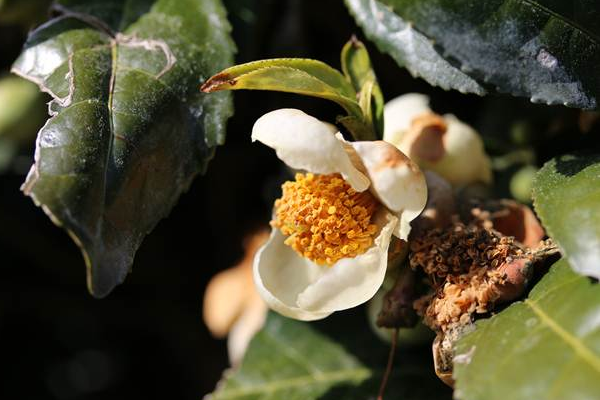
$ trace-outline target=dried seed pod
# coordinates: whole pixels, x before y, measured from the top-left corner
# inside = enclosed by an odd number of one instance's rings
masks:
[[[452,357],[451,359],[452,352],[451,348],[449,349],[443,345],[444,341],[444,335],[438,333],[432,345],[432,350],[434,365],[434,370],[439,379],[447,385],[453,388],[454,386]]]
[[[465,216],[469,222],[480,225],[488,229],[492,229],[499,232],[505,236],[513,236],[517,242],[528,248],[536,249],[545,236],[545,232],[537,218],[531,209],[527,206],[508,199],[501,199],[499,200],[490,200],[483,202],[474,204],[470,211],[470,215]]]
[[[437,376],[446,384],[451,387],[454,387],[453,370],[453,365],[455,361],[454,356],[454,345],[460,338],[474,329],[474,325],[468,324],[470,325],[460,326],[455,328],[444,333],[438,333],[432,345],[432,349],[434,364],[434,369]],[[467,362],[469,360],[462,360]]]
[[[498,289],[498,298],[495,300],[500,303],[512,301],[522,296],[533,274],[533,260],[527,256],[520,259],[508,260],[498,267],[497,271],[502,274],[502,281],[496,284]]]
[[[436,331],[445,331],[460,325],[470,323],[476,314],[483,314],[491,311],[497,302],[513,299],[522,294],[531,276],[530,259],[511,237],[505,237],[494,231],[475,225],[466,226],[460,223],[456,223],[449,228],[433,230],[421,238],[414,240],[411,244],[410,266],[414,269],[422,269],[428,276],[433,293],[417,300],[414,304],[418,314],[422,315],[426,324]]]
[[[432,346],[436,375],[447,384],[453,386],[452,370],[454,362],[469,362],[467,354],[465,359],[453,359],[453,345],[463,334],[473,327],[473,321],[480,316],[489,315],[498,304],[514,301],[524,294],[535,270],[550,257],[554,257],[558,250],[550,241],[541,242],[544,232],[532,211],[528,208],[512,201],[500,200],[481,203],[469,208],[466,214],[469,224],[460,223],[457,216],[452,224],[444,228],[433,229],[412,237],[410,245],[409,264],[413,270],[425,272],[431,292],[413,301],[413,306],[423,318],[423,322],[438,334]],[[524,243],[531,246],[538,245],[535,249],[525,247]]]

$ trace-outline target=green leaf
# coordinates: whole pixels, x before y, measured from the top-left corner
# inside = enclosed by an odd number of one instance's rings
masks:
[[[289,58],[281,58],[256,61],[234,66],[224,70],[212,77],[202,85],[201,90],[208,93],[223,90],[238,90],[243,89],[276,91],[293,93],[321,98],[333,101],[343,107],[349,115],[362,117],[362,112],[356,100],[356,92],[343,75],[323,62],[311,59]]]
[[[533,196],[535,209],[548,233],[556,242],[574,270],[581,274],[600,278],[600,154],[594,155],[564,155],[554,159],[545,164],[537,174],[533,184]]]
[[[350,321],[344,316],[333,316],[320,323],[308,323],[296,321],[271,313],[268,317],[265,327],[254,337],[239,369],[226,374],[214,393],[207,398],[215,400],[234,399],[268,399],[307,400],[316,399],[347,400],[375,398],[386,361],[388,349],[372,334],[364,317]],[[397,355],[396,367],[390,378],[385,398],[406,400],[451,399],[451,391],[438,380],[433,371],[429,349],[418,352],[401,349]]]
[[[353,37],[344,46],[341,53],[341,59],[342,71],[353,87],[358,94],[359,104],[368,123],[373,125],[379,138],[383,136],[384,119],[383,121],[384,99],[375,74],[372,68],[370,58],[366,49],[363,43]]]
[[[234,46],[229,36],[230,27],[220,0],[156,0],[122,1],[62,0],[55,8],[62,14],[33,31],[13,67],[14,72],[36,83],[53,97],[50,107],[51,117],[38,135],[35,162],[22,189],[59,225],[63,226],[82,249],[88,270],[88,288],[95,296],[102,297],[124,280],[133,262],[134,256],[144,237],[167,214],[198,173],[204,170],[217,145],[223,143],[226,119],[232,114],[231,99],[226,93],[210,97],[197,91],[198,82],[232,63]]]
[[[412,24],[404,20],[379,0],[346,0],[346,4],[356,21],[362,28],[366,36],[373,41],[381,51],[387,53],[401,66],[405,67],[414,77],[421,77],[431,84],[447,90],[455,89],[465,93],[472,93],[483,95],[487,93],[486,89],[474,79],[462,72],[434,50],[434,44],[424,35],[414,28]]]
[[[429,48],[457,67],[480,85],[492,90],[530,98],[532,102],[564,105],[589,109],[596,108],[600,92],[600,76],[597,72],[597,66],[600,62],[600,29],[597,20],[600,5],[586,0],[567,2],[560,0],[495,0],[489,1],[468,0],[347,0],[348,4],[369,37],[381,44],[382,50],[403,55],[395,59],[436,86],[441,81],[451,88],[466,91],[463,79],[456,79],[456,69],[441,68],[435,72],[439,63],[426,63],[413,61],[423,50],[422,38],[430,40]],[[412,30],[420,31],[421,37],[417,39]],[[438,77],[431,80],[432,74]]]
[[[513,304],[495,316],[476,322],[476,329],[459,340],[455,347],[454,374],[456,381],[455,398],[465,400],[481,400],[582,399],[596,399],[600,390],[600,302],[600,286],[573,272],[565,259],[555,264],[531,292],[528,299]]]

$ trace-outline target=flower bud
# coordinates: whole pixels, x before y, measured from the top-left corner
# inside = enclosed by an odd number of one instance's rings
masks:
[[[463,186],[476,182],[491,183],[492,175],[490,161],[484,150],[483,143],[477,132],[471,127],[449,113],[443,116],[434,113],[429,107],[429,100],[427,96],[416,94],[407,94],[390,101],[385,107],[385,123],[384,140],[393,144],[423,168],[434,171],[450,182],[454,186]]]
[[[532,190],[533,180],[537,172],[537,167],[529,165],[524,167],[523,167],[515,173],[512,177],[510,181],[510,191],[513,197],[517,200],[523,203],[531,203],[531,194]]]

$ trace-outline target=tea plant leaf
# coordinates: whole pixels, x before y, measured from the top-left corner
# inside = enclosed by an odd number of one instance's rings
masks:
[[[487,93],[486,89],[475,80],[461,71],[440,55],[435,49],[430,39],[414,28],[412,24],[404,20],[383,3],[377,0],[346,0],[346,4],[357,23],[363,30],[366,36],[374,42],[381,51],[387,53],[401,66],[405,67],[413,76],[423,78],[432,85],[441,87],[446,90],[455,89],[465,93],[474,93],[482,96]]]
[[[455,348],[454,375],[456,382],[455,398],[463,400],[544,399],[596,399],[600,390],[600,297],[600,286],[589,279],[575,273],[564,259],[556,263],[531,292],[526,300],[515,303],[491,318],[476,322],[476,329],[459,340]]]
[[[333,316],[320,323],[306,323],[293,320],[271,313],[264,327],[253,339],[239,369],[225,373],[215,392],[205,398],[214,400],[235,399],[286,399],[290,400],[337,399],[353,400],[374,398],[386,363],[386,348],[369,330],[364,317],[360,319],[363,324],[363,329],[356,329],[357,323],[341,332],[344,319]],[[406,400],[451,399],[451,391],[436,378],[431,365],[430,350],[418,353],[400,350],[396,369],[390,379],[386,393],[392,398],[401,398]],[[331,326],[337,326],[338,331],[333,334],[326,329]],[[346,341],[342,344],[335,341],[340,338]],[[368,346],[360,345],[368,342]]]
[[[600,154],[595,155],[563,155],[548,162],[537,173],[533,186],[533,196],[535,209],[542,221],[548,233],[558,244],[562,252],[576,272],[600,279]]]
[[[204,170],[217,145],[223,143],[226,119],[232,114],[231,98],[226,94],[208,96],[197,91],[197,84],[231,63],[234,47],[229,35],[230,28],[219,0],[110,0],[101,2],[88,0],[62,0],[54,6],[59,15],[32,32],[13,68],[13,72],[34,82],[53,97],[49,108],[51,116],[38,135],[34,164],[22,188],[45,211],[56,224],[65,228],[81,248],[86,262],[89,292],[101,298],[124,280],[132,265],[135,253],[143,239],[170,210],[198,173]]]
[[[362,112],[356,100],[356,93],[354,89],[341,73],[320,61],[310,59],[290,58],[280,58],[256,61],[234,66],[224,70],[212,77],[202,85],[201,90],[205,92],[213,92],[223,90],[238,90],[242,89],[280,91],[316,97],[334,101],[346,110],[349,115],[362,117]]]
[[[563,104],[568,106],[589,109],[597,108],[600,94],[600,76],[597,72],[597,66],[600,62],[600,31],[597,20],[600,4],[582,0],[566,3],[560,0],[494,0],[490,1],[468,0],[347,0],[347,4],[368,37],[375,41],[383,51],[389,52],[399,64],[407,67],[412,73],[423,77],[434,85],[482,94],[480,88],[530,98],[532,102],[550,104]],[[457,68],[449,68],[449,63]]]

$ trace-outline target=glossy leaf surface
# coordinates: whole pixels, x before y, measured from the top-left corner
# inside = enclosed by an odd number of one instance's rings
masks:
[[[455,89],[465,93],[474,93],[482,96],[487,93],[486,89],[475,80],[454,66],[437,52],[429,38],[416,29],[383,3],[377,0],[346,0],[346,5],[367,37],[373,41],[381,51],[389,54],[399,65],[405,67],[413,76],[423,78],[432,85],[448,90]]]
[[[370,331],[363,316],[360,320],[363,328],[357,329],[357,320],[352,328],[345,325],[345,318],[335,315],[320,323],[307,323],[291,320],[273,313],[268,316],[265,327],[254,337],[239,369],[226,374],[214,393],[207,398],[216,400],[227,399],[285,399],[289,400],[332,399],[343,399],[347,400],[375,398],[387,357],[387,348]],[[400,398],[408,400],[431,399],[451,399],[451,391],[440,382],[433,372],[429,350],[415,352],[401,348],[397,356],[397,362],[386,392],[390,398]],[[330,331],[331,326],[337,328],[335,332]]]
[[[600,4],[582,0],[567,3],[560,0],[496,0],[490,1],[466,0],[347,0],[348,5],[367,35],[379,45],[382,50],[390,53],[400,65],[406,66],[413,74],[423,77],[433,85],[481,94],[485,89],[530,98],[532,102],[551,104],[564,104],[569,106],[590,109],[597,108],[600,94],[600,78],[596,67],[600,62],[600,35],[596,17],[600,8]]]
[[[533,186],[534,206],[548,233],[556,242],[574,270],[582,274],[600,278],[600,155],[565,155],[554,159],[545,164],[536,175]]]
[[[489,400],[512,399],[516,400],[543,399],[596,399],[600,390],[600,286],[589,279],[573,272],[565,260],[561,260],[553,266],[547,275],[535,286],[526,300],[515,303],[491,318],[477,322],[473,332],[460,339],[455,349],[454,376],[456,380],[455,397],[464,400]]]
[[[125,278],[131,267],[137,248],[161,218],[165,217],[197,173],[205,169],[216,145],[223,143],[226,119],[231,115],[231,103],[228,94],[208,96],[197,91],[197,84],[231,63],[234,49],[223,7],[218,0],[141,0],[117,1],[63,0],[55,6],[60,15],[33,31],[13,67],[13,72],[36,83],[54,98],[50,106],[51,117],[38,135],[34,164],[22,189],[59,225],[63,226],[82,249],[88,270],[88,287],[95,296],[104,296]]]

